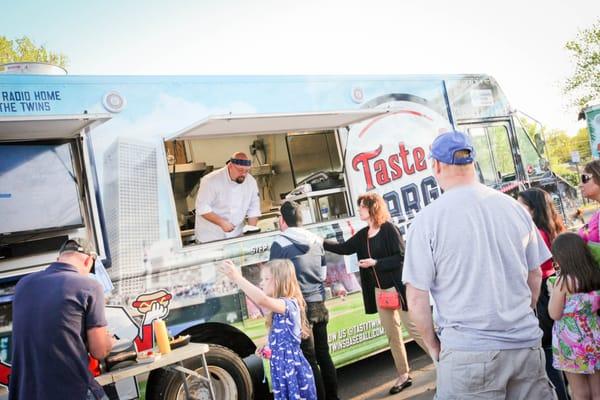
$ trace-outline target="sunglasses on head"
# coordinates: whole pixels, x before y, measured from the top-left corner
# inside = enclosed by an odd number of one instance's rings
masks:
[[[584,183],[584,184],[589,182],[593,177],[591,175],[585,174],[581,174],[581,182]]]

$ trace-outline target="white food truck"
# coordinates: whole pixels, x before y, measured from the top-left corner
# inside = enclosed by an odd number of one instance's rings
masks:
[[[142,350],[153,346],[151,321],[165,317],[171,336],[190,334],[193,341],[211,344],[207,358],[218,398],[259,399],[264,396],[263,365],[253,354],[266,335],[262,312],[215,269],[222,259],[234,259],[248,279],[257,282],[260,265],[268,259],[269,248],[278,232],[278,207],[286,197],[304,205],[306,228],[323,237],[346,239],[362,226],[357,216],[356,196],[367,191],[377,191],[385,198],[394,221],[404,232],[417,212],[442,194],[430,170],[429,147],[436,134],[455,128],[469,133],[477,150],[477,173],[481,182],[510,194],[531,186],[542,186],[570,205],[571,188],[551,172],[494,79],[485,75],[409,76],[95,76],[0,74],[0,383],[6,385],[10,376],[11,348],[11,303],[16,282],[23,276],[44,268],[56,259],[58,247],[69,237],[85,237],[93,242],[110,279],[105,282],[107,305],[122,308],[133,317],[128,336]],[[259,186],[261,215],[258,222],[260,232],[208,243],[195,243],[194,210],[199,183],[207,172],[223,167],[232,153],[242,150],[252,157],[251,172]],[[331,355],[338,367],[387,349],[387,341],[376,315],[365,315],[356,259],[327,253],[327,305],[330,311],[329,338]],[[161,369],[150,374],[145,385],[146,399],[175,399],[183,397],[181,376]],[[190,378],[190,390],[201,398],[206,392],[205,383]],[[190,360],[185,366],[198,369],[200,361]]]

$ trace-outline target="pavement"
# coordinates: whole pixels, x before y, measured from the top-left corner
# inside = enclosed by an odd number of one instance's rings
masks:
[[[387,394],[397,378],[396,372],[390,350],[386,351],[338,369],[339,395],[341,399],[354,400],[381,399],[398,400],[402,399],[429,400],[433,399],[435,394],[435,370],[431,360],[416,343],[412,342],[406,344],[413,385],[394,396]]]

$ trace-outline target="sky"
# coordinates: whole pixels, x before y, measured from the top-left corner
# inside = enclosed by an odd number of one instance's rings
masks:
[[[27,35],[37,44],[68,55],[68,74],[100,75],[307,74],[410,74],[485,73],[494,76],[506,94],[513,108],[523,111],[551,129],[562,129],[573,135],[585,124],[577,121],[578,109],[568,107],[568,99],[562,94],[561,85],[573,70],[573,61],[565,47],[566,42],[575,38],[579,30],[587,28],[600,19],[600,0],[505,0],[501,1],[439,0],[434,1],[378,0],[361,1],[349,0],[214,0],[169,0],[105,0],[97,2],[71,1],[0,0],[0,34],[12,39]]]

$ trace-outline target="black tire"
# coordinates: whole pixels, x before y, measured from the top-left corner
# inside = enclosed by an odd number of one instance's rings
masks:
[[[206,354],[206,358],[215,392],[215,399],[222,400],[252,400],[253,396],[252,380],[249,371],[240,357],[233,351],[223,346],[210,344],[210,351]],[[146,400],[178,400],[185,399],[185,395],[181,373],[160,369],[151,372],[148,381],[146,391]],[[188,386],[192,398],[200,400],[209,399],[208,385],[204,382],[192,377],[187,377]],[[200,375],[204,375],[201,357],[197,357],[184,361],[184,367],[197,371]]]

